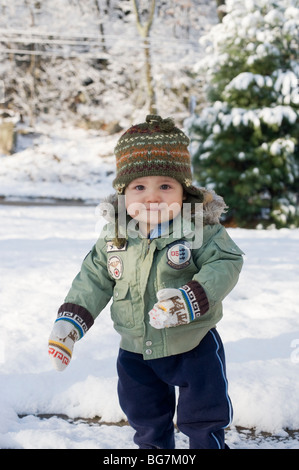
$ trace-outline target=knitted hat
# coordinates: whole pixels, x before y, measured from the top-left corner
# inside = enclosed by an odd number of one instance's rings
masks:
[[[179,129],[174,124],[171,118],[163,119],[159,116],[155,115],[148,115],[145,122],[140,124],[134,125],[125,132],[120,138],[115,148],[116,162],[116,177],[112,184],[119,194],[122,194],[129,183],[135,179],[146,176],[168,176],[173,178],[180,182],[187,193],[197,197],[201,203],[203,198],[201,189],[192,186],[192,177],[190,155],[188,150],[189,138]]]

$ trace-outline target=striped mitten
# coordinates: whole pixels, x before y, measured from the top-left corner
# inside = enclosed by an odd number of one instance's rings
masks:
[[[204,290],[199,283],[195,281],[192,281],[178,289],[170,288],[163,289],[157,292],[157,297],[158,301],[149,313],[150,319],[150,325],[157,329],[187,324],[204,314],[209,308],[208,300],[204,291]]]
[[[65,303],[59,308],[58,315],[49,338],[49,343],[48,352],[54,368],[59,371],[63,371],[69,363],[71,359],[75,342],[82,338],[93,324],[94,321],[90,313],[84,308],[78,305],[70,303]]]

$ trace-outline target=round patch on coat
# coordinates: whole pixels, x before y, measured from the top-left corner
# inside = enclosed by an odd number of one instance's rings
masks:
[[[120,257],[116,255],[114,255],[108,258],[108,260],[107,267],[108,265],[108,270],[111,276],[115,279],[120,279],[121,275],[122,277],[123,269],[123,263]]]
[[[191,256],[191,252],[190,247],[183,243],[178,243],[171,246],[170,246],[167,252],[168,264],[175,269],[182,269],[189,265],[190,263]]]

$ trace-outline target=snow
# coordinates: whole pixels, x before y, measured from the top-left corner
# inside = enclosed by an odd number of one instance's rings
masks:
[[[293,141],[289,139],[285,139],[279,138],[281,139],[276,139],[270,146],[270,154],[273,155],[280,155],[284,153],[288,153],[290,154],[294,153],[295,147],[295,145]]]
[[[119,408],[116,389],[117,383],[115,364],[119,340],[109,316],[109,306],[103,311],[85,338],[76,344],[73,358],[69,367],[62,374],[52,370],[47,354],[47,340],[58,308],[79,268],[83,258],[97,238],[99,225],[94,207],[34,206],[2,205],[0,209],[1,223],[0,233],[1,267],[1,297],[2,325],[0,367],[0,448],[134,448],[132,441],[133,431],[128,427],[89,425],[80,419],[74,424],[71,419],[100,417],[104,423],[116,423],[126,418]],[[298,283],[298,247],[299,230],[252,231],[241,229],[229,229],[230,234],[246,253],[244,269],[238,285],[224,303],[225,315],[218,328],[226,348],[229,391],[234,407],[234,422],[228,434],[228,443],[234,448],[246,448],[246,444],[233,429],[235,425],[283,436],[285,429],[299,429],[299,374],[299,340],[297,287]],[[41,420],[36,415],[65,414],[70,420],[64,420],[55,416]],[[177,438],[178,446],[186,448],[186,439],[178,433]],[[299,446],[297,440],[288,444],[295,448]]]
[[[280,126],[284,118],[291,123],[295,123],[297,118],[297,114],[291,107],[279,105],[271,108],[269,107],[262,108],[264,109],[259,110],[259,117],[266,123],[270,126],[272,125],[276,125]]]
[[[254,74],[251,72],[243,72],[233,78],[229,84],[225,87],[224,94],[225,98],[229,100],[230,92],[236,90],[242,90],[246,91],[252,85],[256,84],[258,88],[262,89],[263,87],[270,88],[273,86],[273,81],[274,79],[274,89],[276,93],[280,94],[279,101],[286,105],[298,103],[298,81],[296,75],[291,71],[283,72],[279,70],[273,75],[273,80],[270,76],[263,76],[259,74]],[[296,114],[293,110],[292,114],[292,118],[290,118],[290,122],[294,122],[296,119]],[[250,56],[248,60],[253,61],[253,56]]]
[[[252,82],[255,82],[261,89],[266,83],[266,86],[272,86],[272,81],[270,77],[265,77],[261,75],[258,74],[254,74],[250,72],[243,72],[238,75],[226,86],[226,90],[234,89],[241,90],[245,90],[250,86]]]
[[[279,73],[274,87],[277,92],[281,91],[281,93],[283,96],[288,98],[288,101],[293,100],[291,101],[295,104],[299,102],[298,93],[299,90],[298,85],[298,80],[296,76],[296,74],[291,71],[286,71],[288,72],[281,72]]]
[[[99,133],[71,127],[66,127],[61,123],[57,122],[55,127],[50,127],[45,124],[38,124],[32,134],[18,134],[16,153],[10,156],[0,156],[0,196],[23,198],[52,198],[68,200],[76,199],[98,201],[101,194],[110,194],[113,177],[114,164],[113,150],[119,135],[106,136]]]
[[[200,116],[192,118],[195,126],[209,125],[213,125],[213,130],[216,129],[219,133],[219,128],[214,126],[217,119],[223,129],[227,129],[231,125],[237,127],[243,123],[246,127],[250,122],[254,127],[259,128],[262,121],[270,127],[282,126],[283,119],[292,124],[296,122],[297,116],[296,112],[289,106],[279,105],[272,107],[266,107],[248,110],[244,108],[235,107],[229,108],[226,102],[217,101],[211,106],[204,108]]]
[[[1,306],[0,373],[0,448],[69,449],[91,448],[100,449],[135,449],[132,428],[119,425],[125,417],[118,404],[116,362],[119,338],[112,325],[108,305],[85,337],[76,344],[73,358],[67,369],[61,373],[52,370],[47,351],[47,341],[57,312],[83,259],[97,238],[104,221],[100,219],[96,208],[100,199],[110,193],[114,162],[112,151],[118,136],[102,137],[72,129],[63,129],[57,126],[47,138],[42,132],[33,139],[31,146],[10,157],[2,157],[0,182],[1,194],[11,202],[15,199],[23,201],[39,198],[69,199],[75,196],[84,198],[90,205],[26,205],[19,202],[0,205],[0,298]],[[229,391],[234,407],[234,420],[227,433],[227,443],[232,449],[257,448],[298,448],[299,410],[298,396],[299,392],[298,257],[299,229],[259,230],[229,229],[229,233],[246,254],[244,267],[238,284],[224,302],[225,315],[218,327],[226,349]],[[188,449],[186,436],[176,433],[177,448]],[[58,173],[61,166],[65,172]]]

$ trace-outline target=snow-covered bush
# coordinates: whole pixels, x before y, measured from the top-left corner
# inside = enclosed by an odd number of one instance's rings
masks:
[[[197,69],[205,72],[207,97],[210,103],[198,116],[194,115],[187,123],[191,137],[195,171],[198,182],[205,186],[212,187],[224,197],[230,208],[227,214],[227,223],[250,227],[274,225],[278,227],[298,225],[299,152],[298,142],[299,130],[299,65],[298,60],[299,0],[227,0],[227,13],[221,24],[217,25],[201,41],[206,48],[207,57],[197,65]]]

